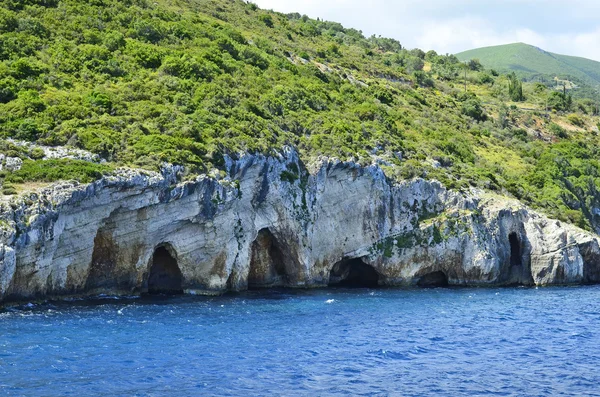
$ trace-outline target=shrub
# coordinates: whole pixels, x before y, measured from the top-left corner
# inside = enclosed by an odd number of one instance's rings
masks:
[[[53,159],[49,160],[25,160],[22,165],[21,169],[10,174],[6,177],[6,181],[16,183],[19,181],[37,181],[52,182],[60,180],[69,180],[73,179],[83,183],[88,183],[100,178],[106,173],[112,170],[111,166],[78,160],[62,159]]]
[[[200,59],[185,54],[180,56],[167,56],[164,60],[161,69],[163,72],[173,76],[181,77],[187,79],[200,79],[209,80],[220,72],[219,67],[210,61]]]
[[[18,90],[17,83],[15,79],[11,77],[8,77],[0,80],[0,103],[6,103],[16,98]]]
[[[22,116],[32,115],[41,112],[46,109],[46,104],[40,97],[38,92],[33,90],[28,90],[26,91],[21,91],[18,96],[17,103],[16,104]]]
[[[18,26],[18,22],[15,16],[14,12],[12,12],[3,8],[0,8],[0,33],[5,33],[10,32],[16,30]]]
[[[14,62],[11,66],[12,71],[11,75],[17,79],[26,79],[32,77],[36,77],[45,71],[45,68],[36,61],[28,58],[20,58]]]
[[[237,58],[238,56],[238,51],[233,42],[233,41],[227,38],[223,37],[223,38],[218,39],[216,43],[217,47],[223,52],[226,52],[230,54],[233,58]]]
[[[141,20],[136,23],[134,27],[134,37],[138,38],[138,39],[152,43],[157,43],[164,38],[164,31],[161,26],[159,22],[154,20],[150,21],[146,20]]]
[[[42,134],[45,129],[36,119],[29,118],[23,120],[18,126],[14,134],[15,138],[32,142],[36,141]]]
[[[126,42],[125,38],[123,34],[117,31],[111,31],[103,34],[103,43],[106,48],[110,51],[115,51],[122,48],[126,47]]]
[[[310,55],[305,51],[301,51],[298,53],[298,57],[308,60],[310,59]]]
[[[565,139],[569,137],[566,130],[562,127],[555,123],[551,123],[548,128],[551,133],[556,136],[556,137]]]
[[[525,129],[519,128],[517,128],[512,130],[512,135],[517,138],[522,140],[526,140],[527,136],[527,132]]]
[[[533,91],[538,94],[540,94],[546,91],[547,90],[547,86],[541,83],[537,82],[534,85]]]
[[[106,47],[98,45],[92,44],[82,44],[77,47],[76,56],[78,61],[80,62],[81,66],[88,68],[90,70],[100,72],[104,67],[111,56],[110,52]]]
[[[428,74],[424,72],[419,70],[414,72],[413,75],[418,85],[422,87],[430,88],[434,87],[435,84],[433,80]]]
[[[113,107],[112,101],[108,95],[103,93],[96,92],[92,92],[87,98],[89,102],[95,110],[99,113],[109,113],[112,109],[112,105]]]
[[[492,76],[486,73],[481,74],[481,75],[479,80],[481,84],[490,84],[494,82],[494,80]]]
[[[480,100],[477,98],[471,98],[463,102],[461,110],[463,114],[472,118],[479,121],[485,121],[487,117],[486,116]]]
[[[327,51],[330,54],[334,55],[338,55],[340,54],[340,50],[338,45],[334,43],[333,43],[328,46]]]
[[[249,47],[245,47],[241,53],[241,57],[245,62],[249,64],[257,67],[263,70],[267,69],[270,63],[261,55],[259,51],[253,48]]]
[[[5,185],[2,189],[2,193],[5,195],[15,195],[17,194],[17,190],[12,186],[10,186]]]
[[[567,120],[568,120],[570,124],[583,128],[585,125],[585,123],[583,119],[581,118],[576,114],[571,114],[567,116]]]
[[[138,65],[150,69],[154,69],[161,66],[163,56],[163,52],[161,48],[150,44],[142,43],[136,40],[127,41],[126,48],[126,52],[132,56]]]
[[[392,93],[389,89],[382,87],[378,87],[374,92],[374,97],[382,103],[389,105],[393,103],[393,98],[394,98]]]
[[[28,156],[35,160],[36,160],[44,158],[45,154],[44,150],[38,147],[34,147],[30,152]]]
[[[548,99],[548,105],[551,109],[559,111],[566,111],[572,108],[572,98],[570,94],[568,95],[562,92],[553,91],[550,95]]]
[[[281,180],[289,183],[292,184],[299,178],[298,174],[287,170],[285,170],[280,173],[280,178]]]
[[[260,21],[262,21],[267,27],[271,28],[274,26],[272,17],[268,14],[263,14],[258,17]]]

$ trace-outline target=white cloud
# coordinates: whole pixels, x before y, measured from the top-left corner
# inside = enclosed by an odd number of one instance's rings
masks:
[[[485,19],[477,17],[467,17],[463,18],[444,21],[429,21],[424,26],[423,33],[416,35],[415,40],[416,46],[427,50],[434,49],[441,53],[454,53],[469,49],[488,46],[519,42],[523,42],[544,48],[547,43],[546,38],[542,35],[530,29],[524,28],[519,28],[500,32],[493,28]]]
[[[483,18],[463,18],[445,21],[431,21],[424,25],[424,32],[416,36],[415,43],[417,47],[425,49],[434,49],[441,53],[454,53],[469,49],[504,44],[520,42],[530,44],[555,53],[584,57],[600,61],[600,27],[588,32],[572,33],[557,33],[543,34],[527,28],[515,28],[502,31],[494,28]]]
[[[562,53],[590,58],[600,61],[600,26],[593,31],[575,34],[560,35],[555,38],[557,47],[561,49]]]
[[[519,42],[525,42],[553,52],[600,60],[600,23],[597,18],[600,8],[600,2],[596,0],[570,0],[569,7],[565,6],[564,0],[427,0],[372,0],[368,2],[361,0],[254,0],[260,7],[285,12],[297,12],[334,21],[364,31],[365,35],[375,34],[395,38],[408,47],[418,47],[426,50],[433,49],[440,53],[453,53],[478,47]]]

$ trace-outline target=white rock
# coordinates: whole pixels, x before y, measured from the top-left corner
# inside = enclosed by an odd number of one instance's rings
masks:
[[[263,286],[316,287],[350,276],[350,268],[360,262],[381,285],[412,285],[441,277],[453,285],[524,284],[541,285],[592,282],[600,282],[600,237],[569,225],[548,219],[513,200],[476,191],[466,194],[448,191],[439,182],[416,179],[392,185],[378,166],[360,167],[357,163],[321,159],[310,176],[294,151],[288,150],[276,157],[245,155],[236,160],[226,159],[229,174],[222,182],[202,175],[195,180],[176,184],[177,167],[163,169],[163,174],[122,169],[110,176],[88,185],[60,183],[28,197],[20,197],[0,207],[0,299],[52,295],[143,292],[148,289],[155,251],[171,257],[181,271],[181,288],[189,293],[216,293],[247,288],[248,284]]]
[[[4,167],[7,171],[14,172],[19,170],[22,166],[23,161],[20,158],[16,157],[6,157],[6,159]]]

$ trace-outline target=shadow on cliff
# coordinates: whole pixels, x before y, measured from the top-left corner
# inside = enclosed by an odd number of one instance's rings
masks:
[[[294,286],[297,281],[303,277],[304,273],[301,265],[293,248],[293,244],[289,243],[285,235],[281,234],[277,236],[268,228],[264,228],[259,231],[251,246],[250,259],[250,264],[245,284],[242,280],[242,285],[235,285],[236,279],[239,283],[240,275],[235,270],[231,273],[227,282],[227,290],[234,291],[246,289],[252,290],[259,289],[287,287]]]
[[[376,288],[380,286],[381,276],[371,265],[367,264],[360,258],[352,258],[343,260],[335,264],[330,271],[328,286],[332,287],[351,288]]]
[[[159,294],[173,295],[182,294],[184,293],[182,286],[183,276],[176,259],[172,253],[173,249],[167,244],[159,246],[155,250],[152,259],[152,263],[147,280],[147,292],[152,295]]]
[[[500,269],[500,273],[498,277],[498,283],[504,285],[520,285],[529,286],[534,285],[534,281],[531,269],[531,245],[524,230],[511,230],[508,234],[504,243],[499,245],[508,248],[499,256],[502,262]],[[524,229],[522,223],[519,229]]]

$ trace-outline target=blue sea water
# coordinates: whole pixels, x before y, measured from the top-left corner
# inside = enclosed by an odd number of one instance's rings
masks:
[[[600,287],[575,287],[565,288],[366,290],[263,291],[220,297],[169,297],[113,299],[51,303],[8,309],[0,313],[0,396],[175,396],[202,395],[251,396],[329,395],[466,396],[600,396]]]

